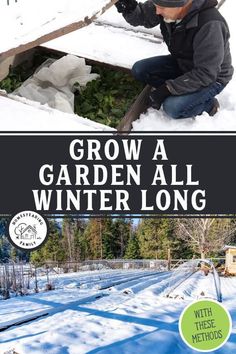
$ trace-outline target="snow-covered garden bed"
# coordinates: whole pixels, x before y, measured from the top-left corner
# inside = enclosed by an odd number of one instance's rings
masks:
[[[10,352],[40,354],[44,352],[60,354],[107,353],[136,353],[143,354],[152,353],[158,344],[158,352],[162,354],[172,353],[179,354],[194,354],[195,352],[186,346],[179,336],[178,329],[178,319],[183,309],[192,301],[199,298],[215,298],[212,273],[206,277],[203,273],[197,272],[179,287],[176,298],[168,298],[164,296],[169,284],[170,273],[164,272],[144,276],[144,272],[132,271],[112,271],[88,272],[82,275],[78,274],[59,275],[58,280],[59,288],[53,291],[9,300],[0,302],[1,327],[10,326],[8,330],[1,332],[1,353]],[[236,314],[235,295],[236,277],[231,278],[222,278],[223,303],[230,312],[233,322],[233,331],[229,340],[216,354],[232,354],[235,349],[235,328]],[[106,284],[110,283],[111,288],[106,290],[98,290],[97,283],[99,275]],[[121,284],[112,286],[118,278],[124,280]],[[81,283],[87,281],[87,287],[77,287]],[[12,326],[13,323],[28,321],[16,326]],[[136,276],[140,277],[135,280],[128,280]]]

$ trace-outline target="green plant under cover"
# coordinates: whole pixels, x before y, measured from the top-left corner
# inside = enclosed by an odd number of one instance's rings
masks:
[[[133,101],[141,91],[143,87],[141,83],[137,82],[130,74],[119,71],[116,71],[109,68],[106,68],[95,66],[92,71],[99,74],[101,77],[88,83],[85,89],[75,96],[75,113],[83,117],[86,117],[97,122],[113,127],[117,126],[120,120],[125,114]]]
[[[21,86],[22,82],[23,82],[22,79],[21,72],[18,70],[14,69],[10,69],[9,75],[3,80],[0,83],[0,89],[4,90],[8,93],[11,93],[16,89]]]
[[[86,117],[94,121],[113,127],[117,127],[121,119],[125,114],[134,100],[141,91],[143,87],[141,83],[137,82],[130,74],[104,67],[99,66],[95,66],[92,71],[97,73],[101,76],[99,78],[88,83],[85,89],[76,91],[75,96],[75,113],[82,117]],[[22,65],[15,68],[11,68],[8,76],[0,82],[0,89],[5,89],[9,94],[19,87],[28,77],[32,75],[35,70],[46,58],[45,56],[39,56],[36,61],[37,65],[36,67],[35,63],[31,69]]]
[[[23,82],[29,78],[42,63],[48,59],[48,55],[45,53],[36,52],[32,61],[31,65],[26,61],[22,63],[16,67],[10,67],[8,76],[0,82],[0,89],[4,90],[8,93],[11,93],[19,87],[20,87]],[[58,55],[53,55],[54,58],[57,59],[59,58]]]

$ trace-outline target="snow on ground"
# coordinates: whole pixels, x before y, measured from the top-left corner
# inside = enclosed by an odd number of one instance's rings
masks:
[[[173,296],[168,298],[164,296],[168,288],[171,272],[154,272],[131,270],[104,271],[62,275],[58,276],[60,288],[50,292],[46,292],[0,302],[1,327],[8,319],[15,320],[18,312],[18,319],[27,315],[32,317],[32,311],[45,307],[50,314],[30,322],[9,328],[1,333],[0,354],[14,349],[17,353],[24,354],[29,353],[68,354],[96,353],[113,354],[124,353],[151,354],[155,352],[162,354],[191,354],[198,353],[186,347],[178,332],[178,322],[180,314],[188,303],[198,298],[215,298],[214,284],[212,274],[205,276],[202,271],[196,273],[174,290]],[[229,310],[233,319],[233,332],[227,343],[219,350],[212,353],[219,354],[232,354],[236,349],[235,339],[236,311],[235,296],[236,278],[221,278],[223,293],[223,303]],[[110,286],[119,279],[123,279],[123,283],[114,286],[103,290],[97,290],[96,283],[101,278],[110,282]],[[95,286],[82,289],[76,286],[86,280]],[[134,279],[137,275],[140,279]]]
[[[49,282],[55,287],[55,291],[49,292],[41,292],[46,287],[47,277],[43,276],[38,278],[38,287],[40,290],[40,294],[33,294],[30,290],[28,297],[18,297],[12,298],[5,303],[4,310],[3,312],[0,311],[1,318],[0,323],[0,327],[4,326],[19,320],[23,317],[29,317],[43,313],[48,310],[53,310],[51,304],[57,305],[57,307],[92,296],[95,294],[102,294],[102,291],[112,287],[112,291],[120,291],[130,285],[135,288],[140,281],[140,277],[142,277],[144,282],[150,282],[150,279],[156,279],[154,275],[158,272],[144,271],[122,271],[102,271],[84,272],[71,275],[72,274],[49,275]],[[9,312],[7,311],[13,307],[15,303],[19,309],[17,312]],[[35,282],[33,278],[30,285],[31,289],[35,289]],[[25,301],[30,304],[30,308],[25,309]],[[60,298],[59,302],[56,300]]]
[[[51,108],[45,105],[40,105],[40,103],[30,101],[23,98],[19,98],[19,102],[15,100],[18,98],[14,95],[14,100],[0,95],[0,123],[1,131],[63,131],[67,130],[76,131],[114,131],[114,129],[104,125],[79,116],[74,114],[65,113]]]
[[[205,111],[201,116],[194,117],[196,118],[180,119],[175,120],[169,117],[163,110],[157,111],[151,108],[150,107],[146,113],[141,115],[139,119],[133,122],[133,131],[236,131],[236,78],[234,78],[227,86],[221,94],[217,97],[219,101],[220,105],[220,110],[214,117],[210,117]]]

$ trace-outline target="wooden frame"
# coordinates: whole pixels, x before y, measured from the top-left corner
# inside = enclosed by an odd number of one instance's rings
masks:
[[[110,0],[110,2],[92,16],[90,17],[85,17],[84,19],[77,22],[72,23],[64,27],[55,30],[49,33],[29,42],[24,44],[19,45],[19,46],[0,53],[0,60],[4,59],[10,56],[13,56],[20,53],[30,49],[38,46],[44,43],[64,35],[70,33],[79,29],[87,26],[97,19],[100,16],[104,13],[118,1],[119,0]]]

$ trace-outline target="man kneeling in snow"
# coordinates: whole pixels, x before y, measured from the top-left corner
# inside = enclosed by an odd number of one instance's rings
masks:
[[[135,26],[141,25],[148,28],[154,27],[159,24],[163,38],[168,47],[170,55],[153,57],[136,62],[132,68],[132,72],[135,78],[153,87],[150,96],[150,105],[158,111],[162,104],[165,112],[173,118],[185,118],[199,115],[206,110],[211,117],[219,110],[219,104],[215,96],[221,92],[231,79],[233,74],[229,44],[229,29],[225,20],[216,8],[217,0],[150,0],[138,4],[136,0],[119,0],[116,4],[118,11],[122,13],[126,21]]]

